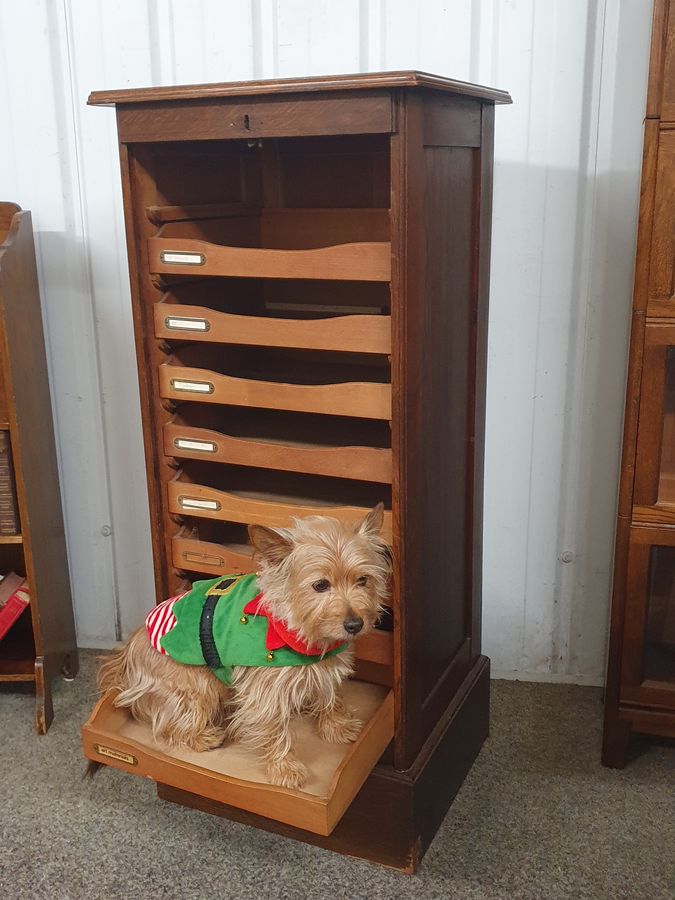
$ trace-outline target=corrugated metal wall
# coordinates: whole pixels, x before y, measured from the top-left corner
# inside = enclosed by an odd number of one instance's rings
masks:
[[[417,0],[232,0],[24,0],[0,5],[0,196],[32,210],[36,227],[71,568],[81,645],[105,645],[137,625],[152,593],[149,533],[113,111],[85,107],[91,89],[401,68],[416,68],[509,89],[515,105],[497,111],[485,523],[484,642],[497,674],[598,681],[603,671],[622,409],[651,5],[647,0]]]

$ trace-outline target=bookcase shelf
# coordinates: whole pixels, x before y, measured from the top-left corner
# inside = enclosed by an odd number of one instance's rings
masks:
[[[30,613],[26,610],[18,619],[4,638],[0,643],[0,682],[34,682],[36,678],[35,663],[36,654]]]
[[[78,661],[59,484],[43,334],[41,308],[30,213],[13,203],[0,203],[0,427],[8,434],[10,463],[15,485],[18,535],[0,535],[0,575],[13,571],[25,578],[30,600],[29,609],[23,612],[0,641],[0,682],[33,682],[35,686],[37,731],[46,734],[53,717],[50,682],[61,671],[72,677],[77,671]]]

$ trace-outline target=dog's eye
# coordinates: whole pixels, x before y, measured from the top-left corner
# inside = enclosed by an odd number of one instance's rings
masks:
[[[312,588],[317,592],[324,592],[330,589],[331,585],[327,579],[320,579],[312,584]]]
[[[368,580],[368,576],[366,575],[361,575],[357,580],[357,585],[360,586],[364,586],[367,584]]]

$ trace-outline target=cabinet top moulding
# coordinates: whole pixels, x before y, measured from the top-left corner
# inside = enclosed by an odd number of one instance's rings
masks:
[[[284,94],[361,89],[424,88],[477,98],[485,102],[503,104],[512,103],[510,95],[504,91],[417,71],[392,71],[362,74],[350,74],[207,84],[138,88],[91,92],[88,101],[89,105],[109,106],[128,103],[139,104],[159,101],[207,99],[268,94]]]

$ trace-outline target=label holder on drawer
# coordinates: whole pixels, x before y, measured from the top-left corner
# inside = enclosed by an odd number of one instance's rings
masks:
[[[206,262],[206,257],[203,253],[188,251],[163,251],[160,251],[160,262],[165,265],[192,266],[203,266]]]
[[[166,329],[174,331],[207,332],[211,329],[210,322],[205,318],[181,316],[166,316],[164,321]]]
[[[217,512],[221,509],[221,504],[218,500],[205,499],[189,497],[181,495],[178,499],[179,504],[183,510],[205,510]]]
[[[178,437],[174,439],[174,446],[179,450],[208,453],[216,453],[218,448],[215,441],[205,440],[198,440]]]
[[[214,385],[210,382],[193,381],[175,378],[170,378],[170,385],[173,390],[187,393],[210,394],[214,393]]]
[[[211,566],[215,567],[224,568],[225,564],[225,560],[221,557],[209,554],[205,552],[201,553],[194,551],[184,550],[181,554],[182,560],[187,563],[192,563]]]
[[[125,763],[129,765],[136,766],[138,765],[138,759],[134,755],[106,746],[96,743],[98,744],[94,744],[94,751],[99,755]]]

